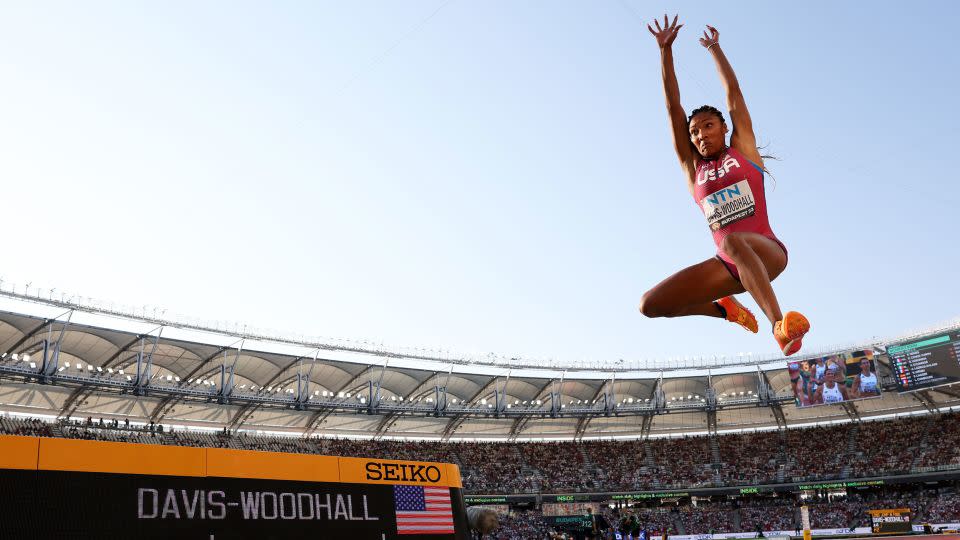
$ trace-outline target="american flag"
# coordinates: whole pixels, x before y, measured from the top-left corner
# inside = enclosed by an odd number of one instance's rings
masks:
[[[394,494],[398,534],[454,534],[453,518],[449,488],[443,487],[404,486],[394,485]]]

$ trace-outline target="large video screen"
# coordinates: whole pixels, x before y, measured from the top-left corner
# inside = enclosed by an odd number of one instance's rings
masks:
[[[822,405],[833,404],[877,397],[881,395],[880,381],[877,373],[873,349],[863,349],[827,356],[804,360],[788,362],[788,369],[796,405],[801,408]]]
[[[890,358],[890,365],[901,392],[911,391],[960,382],[960,331],[951,331],[887,346],[887,352]]]

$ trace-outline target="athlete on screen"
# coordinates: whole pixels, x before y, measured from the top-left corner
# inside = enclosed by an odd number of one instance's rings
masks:
[[[818,384],[822,384],[824,378],[827,367],[824,357],[818,357],[815,361],[813,368],[814,372],[814,379]]]
[[[795,398],[795,402],[798,407],[805,407],[810,405],[813,393],[808,388],[810,376],[809,368],[806,362],[792,361],[788,363],[788,371],[790,378],[791,387]]]
[[[826,372],[825,383],[819,386],[812,401],[813,404],[825,404],[838,403],[849,400],[847,389],[844,383],[845,377],[841,370],[835,366],[831,366]]]
[[[810,374],[810,381],[807,390],[810,400],[814,396],[818,387],[823,384],[825,377],[827,366],[825,357],[818,357],[817,359],[807,361],[809,365],[808,370]]]
[[[872,370],[872,364],[869,358],[862,358],[860,361],[860,371],[854,379],[851,390],[854,398],[861,398],[879,396],[879,390],[877,377],[876,373]]]
[[[755,333],[759,330],[756,319],[733,295],[748,291],[771,322],[775,339],[785,355],[791,355],[800,350],[803,338],[810,328],[808,320],[800,313],[791,310],[783,315],[770,282],[781,274],[787,265],[787,250],[774,234],[768,222],[763,180],[763,160],[757,147],[750,117],[734,71],[720,47],[718,31],[709,25],[700,42],[713,57],[727,94],[727,103],[733,126],[729,146],[726,141],[727,125],[721,112],[710,105],[697,108],[687,117],[681,103],[673,61],[672,45],[680,28],[676,16],[671,24],[665,15],[662,28],[659,21],[655,21],[656,31],[648,25],[660,48],[667,108],[671,123],[675,148],[687,181],[687,187],[704,214],[718,249],[716,256],[675,273],[644,294],[639,309],[647,317],[672,317],[694,315],[722,317]]]

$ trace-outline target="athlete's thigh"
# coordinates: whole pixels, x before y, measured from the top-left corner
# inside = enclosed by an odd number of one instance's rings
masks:
[[[670,312],[686,307],[713,301],[726,296],[745,292],[742,284],[733,277],[722,262],[714,257],[702,262],[683,269],[660,282],[644,295],[644,303],[650,302],[660,310]]]
[[[763,262],[771,281],[777,277],[785,270],[787,263],[787,255],[783,247],[771,238],[757,233],[748,233],[740,233],[753,250]]]

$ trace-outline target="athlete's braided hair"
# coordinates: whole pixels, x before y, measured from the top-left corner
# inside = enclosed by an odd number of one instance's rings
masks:
[[[720,110],[712,106],[708,105],[704,105],[693,110],[690,114],[688,118],[688,128],[690,123],[695,116],[700,113],[710,113],[715,115],[719,118],[721,122],[725,122],[724,116]]]

